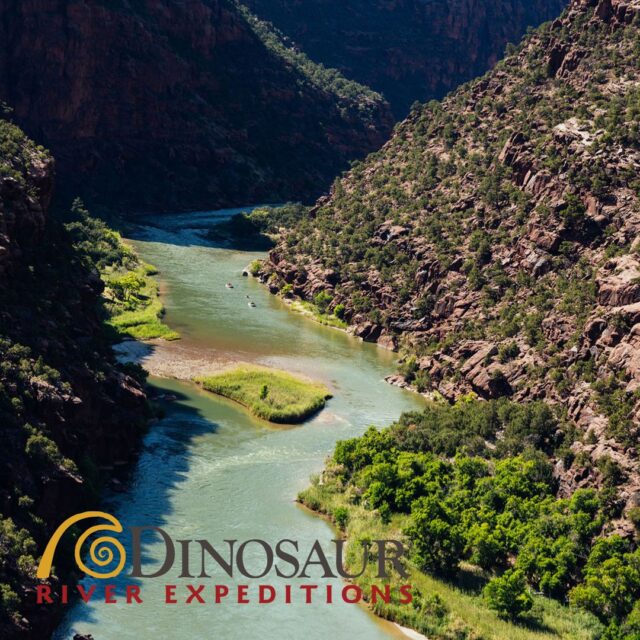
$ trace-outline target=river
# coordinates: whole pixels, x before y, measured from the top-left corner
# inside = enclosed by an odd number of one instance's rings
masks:
[[[223,248],[203,240],[198,228],[231,211],[161,216],[138,227],[131,238],[142,258],[159,268],[167,323],[183,335],[182,344],[208,358],[257,362],[303,374],[328,383],[334,394],[326,409],[306,424],[293,428],[276,428],[251,417],[241,407],[203,392],[188,382],[155,378],[150,382],[178,399],[164,403],[165,416],[151,427],[126,492],[107,494],[104,507],[124,524],[162,526],[174,539],[243,540],[260,538],[274,543],[283,538],[295,538],[303,548],[317,539],[329,550],[334,534],[327,523],[298,507],[293,499],[308,484],[310,475],[319,472],[337,440],[360,435],[371,424],[382,426],[397,418],[402,411],[420,408],[421,398],[385,383],[383,378],[394,369],[394,355],[288,310],[285,305],[254,280],[240,276],[245,265],[264,254]],[[307,606],[299,598],[294,603],[256,604],[216,603],[167,605],[163,601],[165,583],[180,585],[203,581],[179,579],[175,570],[170,578],[143,580],[143,604],[93,602],[71,605],[54,639],[65,640],[75,633],[91,633],[96,640],[250,639],[303,638],[307,640],[380,640],[398,635],[395,630],[358,605],[316,603]],[[150,541],[144,548],[146,561],[164,558],[164,544]],[[284,581],[270,577],[263,581],[281,588]],[[132,581],[121,576],[110,581],[117,586]],[[234,282],[234,289],[224,288],[227,281]],[[247,295],[257,303],[249,308]],[[217,582],[231,583],[225,575]]]

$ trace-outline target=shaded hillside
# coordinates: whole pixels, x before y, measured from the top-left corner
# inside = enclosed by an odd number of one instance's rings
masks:
[[[339,313],[363,339],[400,349],[405,357],[397,383],[439,393],[450,400],[471,391],[484,398],[511,397],[519,401],[547,400],[560,406],[578,429],[570,457],[556,461],[561,495],[604,480],[597,461],[611,458],[619,468],[619,515],[640,503],[640,472],[637,455],[640,401],[640,129],[640,1],[575,0],[567,14],[528,38],[519,49],[485,77],[466,85],[443,101],[414,110],[385,147],[336,183],[329,198],[321,200],[272,252],[264,273],[274,291],[282,287]],[[630,524],[619,522],[620,531],[631,533]]]
[[[19,129],[0,118],[0,438],[0,638],[48,638],[55,622],[51,607],[35,607],[35,566],[50,535],[65,517],[96,505],[103,469],[132,460],[144,427],[147,410],[145,396],[137,382],[115,366],[110,345],[105,341],[98,301],[103,285],[87,256],[75,249],[62,224],[48,216],[52,187],[53,163],[48,153],[32,144]],[[56,573],[69,579],[63,548],[56,554]]]
[[[276,34],[252,20],[231,0],[82,2],[0,0],[0,98],[13,108],[15,119],[34,139],[50,148],[55,157],[63,195],[83,197],[90,205],[137,210],[189,209],[290,199],[308,199],[320,194],[349,161],[379,147],[389,134],[393,122],[388,107],[378,95],[310,62],[304,55],[288,51]]]
[[[340,1],[334,0],[244,0],[246,4],[261,18],[269,20],[301,46],[313,59],[340,70],[346,75],[379,91],[390,101],[398,118],[405,117],[412,103],[441,97],[464,82],[483,73],[501,57],[508,42],[517,42],[527,28],[557,17],[567,4],[566,0],[371,0]]]

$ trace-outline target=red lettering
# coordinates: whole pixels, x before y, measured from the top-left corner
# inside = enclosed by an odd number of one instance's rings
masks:
[[[126,600],[127,604],[131,604],[134,599],[138,604],[142,604],[142,600],[140,596],[140,587],[136,585],[127,585],[126,590]]]
[[[215,600],[216,604],[220,603],[222,598],[227,597],[229,593],[229,588],[225,585],[215,585]]]
[[[82,599],[87,604],[91,599],[96,589],[96,585],[95,584],[90,587],[89,591],[85,591],[82,585],[77,585],[77,589]]]
[[[198,603],[204,604],[205,603],[204,599],[199,595],[204,589],[204,585],[200,585],[199,587],[195,588],[191,585],[187,585],[187,589],[192,593],[186,600],[186,604],[191,604],[195,598]]]
[[[176,604],[177,602],[175,595],[176,585],[165,585],[165,603],[170,604]]]
[[[274,601],[276,597],[276,590],[272,586],[268,585],[260,585],[259,590],[259,604],[266,604],[270,603]],[[270,594],[269,599],[264,595],[268,590]]]
[[[248,585],[238,585],[238,598],[237,602],[240,604],[249,604],[248,593]]]
[[[108,604],[113,604],[117,603],[117,601],[114,596],[115,586],[116,585],[106,585],[105,588],[105,603]]]
[[[362,592],[361,588],[356,585],[348,585],[343,588],[342,592],[342,596],[343,600],[347,603],[354,604],[359,602],[362,598]],[[350,590],[355,592],[355,597],[349,595]]]
[[[43,604],[43,601],[49,604],[53,604],[53,601],[51,597],[51,586],[44,584],[39,584],[36,588],[36,600],[37,604]]]
[[[305,603],[307,604],[311,604],[312,600],[312,590],[316,589],[318,585],[300,585],[300,588],[305,591]]]
[[[376,604],[378,602],[378,598],[381,598],[385,603],[389,603],[391,599],[390,585],[386,584],[384,588],[384,593],[377,585],[372,585],[372,593],[371,595],[373,604]]]
[[[399,590],[402,596],[399,600],[401,604],[409,604],[413,601],[413,596],[411,592],[413,586],[409,585],[402,585]]]

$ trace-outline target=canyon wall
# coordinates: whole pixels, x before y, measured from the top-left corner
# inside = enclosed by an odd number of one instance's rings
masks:
[[[288,51],[276,34],[255,23],[235,3],[225,0],[138,0],[107,2],[76,0],[0,0],[0,99],[13,109],[14,120],[35,140],[50,149],[56,158],[60,193],[68,199],[80,195],[91,206],[130,211],[211,208],[255,202],[310,198],[323,192],[348,162],[381,146],[394,124],[387,104],[375,93],[319,68],[303,56]]]

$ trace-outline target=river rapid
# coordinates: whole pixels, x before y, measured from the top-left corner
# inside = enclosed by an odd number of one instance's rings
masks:
[[[273,543],[291,537],[307,550],[316,539],[330,552],[335,534],[327,523],[302,509],[294,502],[297,492],[308,485],[310,474],[318,473],[338,440],[362,434],[369,425],[384,426],[398,417],[402,411],[420,409],[421,398],[385,383],[383,378],[394,370],[394,355],[295,313],[252,278],[241,277],[244,266],[265,254],[220,247],[202,238],[202,227],[237,210],[154,217],[141,223],[130,236],[142,258],[159,268],[167,323],[182,334],[181,347],[198,353],[203,360],[258,362],[324,381],[334,393],[325,410],[303,425],[295,427],[274,427],[254,418],[238,405],[208,394],[186,381],[152,378],[152,384],[173,399],[163,402],[165,416],[151,427],[126,491],[106,495],[104,509],[117,517],[123,525],[160,526],[175,539],[206,539],[215,544],[227,539],[247,540],[257,538]],[[381,640],[399,636],[394,626],[380,621],[360,606],[337,602],[305,604],[301,594],[289,605],[280,596],[274,604],[237,604],[234,599],[215,605],[209,591],[207,604],[164,604],[165,584],[176,584],[178,600],[184,599],[184,584],[223,583],[233,587],[234,582],[223,574],[207,580],[177,578],[177,569],[160,578],[141,580],[143,604],[126,604],[117,589],[117,604],[105,604],[105,600],[71,605],[54,639],[65,640],[77,633],[91,633],[96,640],[171,640],[175,639],[268,640],[287,638],[310,640]],[[144,547],[145,568],[164,559],[164,544],[151,538]],[[252,582],[270,584],[280,591],[287,582],[272,575]],[[122,575],[108,582],[119,588],[133,581]],[[85,579],[85,589],[100,581]],[[330,580],[337,592],[340,581]]]

